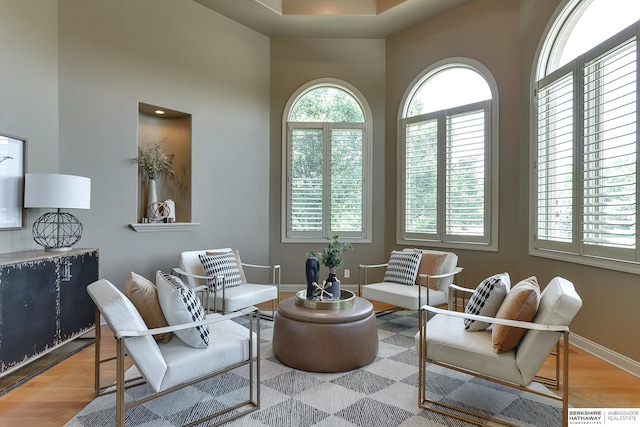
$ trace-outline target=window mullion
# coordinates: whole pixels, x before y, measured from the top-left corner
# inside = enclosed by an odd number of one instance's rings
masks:
[[[446,199],[447,195],[446,188],[446,172],[447,140],[447,112],[443,111],[438,114],[437,121],[438,130],[437,133],[437,174],[438,178],[437,193],[437,241],[444,241],[446,226]]]
[[[323,202],[322,213],[322,220],[323,236],[331,236],[331,156],[333,123],[324,123],[323,128],[323,163],[322,167],[323,173],[323,193],[322,198]]]
[[[584,242],[583,234],[584,226],[584,186],[585,174],[583,161],[584,157],[584,83],[585,85],[584,72],[585,65],[584,56],[582,56],[573,61],[574,66],[573,99],[574,97],[573,148],[574,155],[573,168],[573,186],[574,190],[572,203],[573,205],[573,221],[571,251],[575,253],[582,253]]]

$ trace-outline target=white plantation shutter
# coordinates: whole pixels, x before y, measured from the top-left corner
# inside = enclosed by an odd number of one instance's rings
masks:
[[[291,130],[290,158],[291,165],[289,190],[290,204],[290,210],[289,215],[290,219],[289,228],[291,232],[321,232],[323,215],[322,209],[323,203],[323,127],[318,128],[296,128]]]
[[[574,153],[573,144],[574,139],[573,74],[568,74],[538,90],[537,120],[538,124],[537,135],[538,145],[536,162],[537,182],[536,192],[537,200],[537,240],[540,247],[570,250],[574,233],[573,202]]]
[[[405,201],[404,205],[405,219],[405,228],[407,235],[420,234],[429,235],[432,239],[436,237],[437,231],[437,187],[438,181],[437,177],[438,169],[438,131],[437,118],[429,119],[406,123],[405,128]]]
[[[490,155],[490,122],[491,100],[409,118],[402,120],[403,133],[404,179],[402,192],[403,237],[407,239],[447,242],[490,243],[490,187],[488,178]]]
[[[488,241],[487,199],[486,182],[486,144],[488,137],[486,120],[488,115],[489,108],[485,108],[447,116],[446,154],[446,235],[455,241],[455,236],[464,236],[464,241],[473,241],[472,236],[479,237],[481,241]]]
[[[536,189],[537,187],[534,248],[557,250],[570,254],[585,255],[594,258],[640,262],[637,249],[637,231],[638,125],[637,121],[638,105],[637,28],[632,26],[542,79],[538,84],[537,101],[537,145],[535,169]]]
[[[363,125],[357,124],[355,129],[343,129],[344,124],[332,124],[331,135],[331,207],[330,212],[331,232],[345,236],[352,232],[361,237],[363,230],[363,198],[364,190],[363,147]]]
[[[364,123],[321,123],[305,122],[303,123],[289,123],[289,160],[288,195],[290,202],[288,216],[288,236],[293,237],[322,237],[339,233],[341,237],[363,237],[365,232],[364,219],[365,202],[364,197],[365,188],[364,145]]]
[[[627,42],[586,63],[584,69],[584,135],[583,242],[585,246],[601,246],[636,249],[636,161],[637,67],[636,38]],[[603,255],[607,253],[585,247],[585,251]],[[620,252],[616,257],[624,257]]]

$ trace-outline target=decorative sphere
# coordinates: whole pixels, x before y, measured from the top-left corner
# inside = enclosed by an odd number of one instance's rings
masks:
[[[34,222],[32,230],[35,242],[46,248],[63,248],[70,247],[80,240],[83,230],[82,225],[76,217],[68,213],[56,212],[50,212],[43,215]]]

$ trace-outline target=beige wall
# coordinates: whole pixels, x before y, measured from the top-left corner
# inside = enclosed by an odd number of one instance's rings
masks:
[[[101,276],[122,287],[130,270],[151,277],[156,269],[170,270],[180,250],[228,246],[240,248],[245,260],[268,264],[269,76],[269,39],[194,2],[167,0],[112,0],[105,2],[62,0],[56,3],[47,0],[38,5],[20,0],[1,0],[4,18],[6,7],[10,7],[12,28],[0,26],[2,65],[18,62],[15,83],[0,77],[0,85],[21,108],[0,107],[4,120],[16,129],[0,128],[30,139],[29,172],[55,171],[86,176],[92,178],[92,205],[90,210],[73,212],[84,225],[84,234],[78,246],[98,247],[101,252]],[[192,113],[192,221],[201,223],[193,232],[135,233],[127,224],[137,221],[138,174],[136,165],[139,101]],[[21,237],[7,244],[5,238],[10,232],[1,232],[3,252],[26,250],[35,247],[30,237],[31,215],[27,230],[15,233]]]
[[[57,4],[48,0],[19,1],[13,0],[0,0],[0,133],[28,139],[26,155],[29,171],[48,172],[57,172],[58,164],[58,95]],[[0,231],[0,253],[31,248],[36,245],[33,241],[30,225],[41,214],[30,209],[27,213],[28,228],[9,231]]]
[[[307,82],[321,78],[331,78],[343,80],[358,89],[366,99],[371,109],[373,118],[373,233],[371,244],[356,244],[355,251],[346,253],[344,269],[351,269],[351,278],[340,277],[343,284],[357,284],[358,264],[384,260],[385,194],[384,170],[385,130],[384,120],[385,102],[384,94],[385,76],[385,40],[271,39],[271,100],[270,131],[271,140],[270,205],[270,257],[272,262],[281,264],[283,268],[283,283],[298,284],[305,283],[304,267],[307,251],[320,250],[326,245],[319,243],[281,243],[281,196],[282,118],[285,105],[293,93]],[[320,274],[328,274],[327,269]]]

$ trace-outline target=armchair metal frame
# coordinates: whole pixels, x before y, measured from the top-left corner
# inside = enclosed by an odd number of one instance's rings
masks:
[[[125,426],[125,414],[126,410],[208,379],[225,373],[243,366],[249,366],[249,389],[248,398],[232,406],[216,412],[188,424],[188,426],[194,426],[244,407],[245,409],[235,413],[216,423],[209,425],[218,426],[260,409],[260,311],[255,307],[249,307],[245,309],[224,315],[207,318],[201,321],[159,328],[142,330],[121,331],[113,332],[116,340],[116,356],[101,358],[101,335],[102,331],[100,310],[96,307],[95,376],[95,397],[115,393],[116,397],[116,426],[121,427]],[[125,380],[126,339],[131,338],[173,332],[198,326],[211,324],[247,315],[249,319],[249,356],[247,360],[210,373],[192,380],[134,401],[125,403],[124,390],[145,383],[144,377],[140,376]],[[116,383],[114,388],[113,384],[106,386],[102,386],[100,380],[101,364],[116,360]],[[254,340],[258,343],[256,354],[253,354]]]
[[[448,309],[454,311],[463,311],[467,303],[474,291],[474,289],[466,288],[452,283],[449,287],[449,298]],[[555,378],[538,375],[534,376],[535,381],[558,390],[560,385],[560,340],[558,340],[554,352],[550,353],[551,356],[555,356]],[[462,294],[460,306],[458,303],[459,302],[458,293]],[[464,296],[468,294],[468,298]]]
[[[427,398],[427,364],[430,363],[513,388],[562,402],[562,418],[563,426],[568,426],[568,399],[569,327],[561,325],[552,325],[518,321],[475,315],[423,305],[420,310],[419,368],[419,392],[418,403],[421,408],[476,425],[487,425],[472,418],[479,418],[509,426],[517,426],[508,422],[433,400]],[[563,345],[556,344],[556,350],[562,349],[562,354],[558,353],[556,357],[556,379],[555,388],[559,389],[558,383],[559,369],[560,371],[559,361],[562,360],[562,395],[558,396],[537,391],[518,384],[440,361],[429,359],[427,355],[428,345],[428,340],[425,339],[428,326],[428,317],[430,315],[438,314],[475,320],[479,321],[540,331],[557,332],[562,334]],[[458,414],[463,414],[471,418],[469,418]]]

